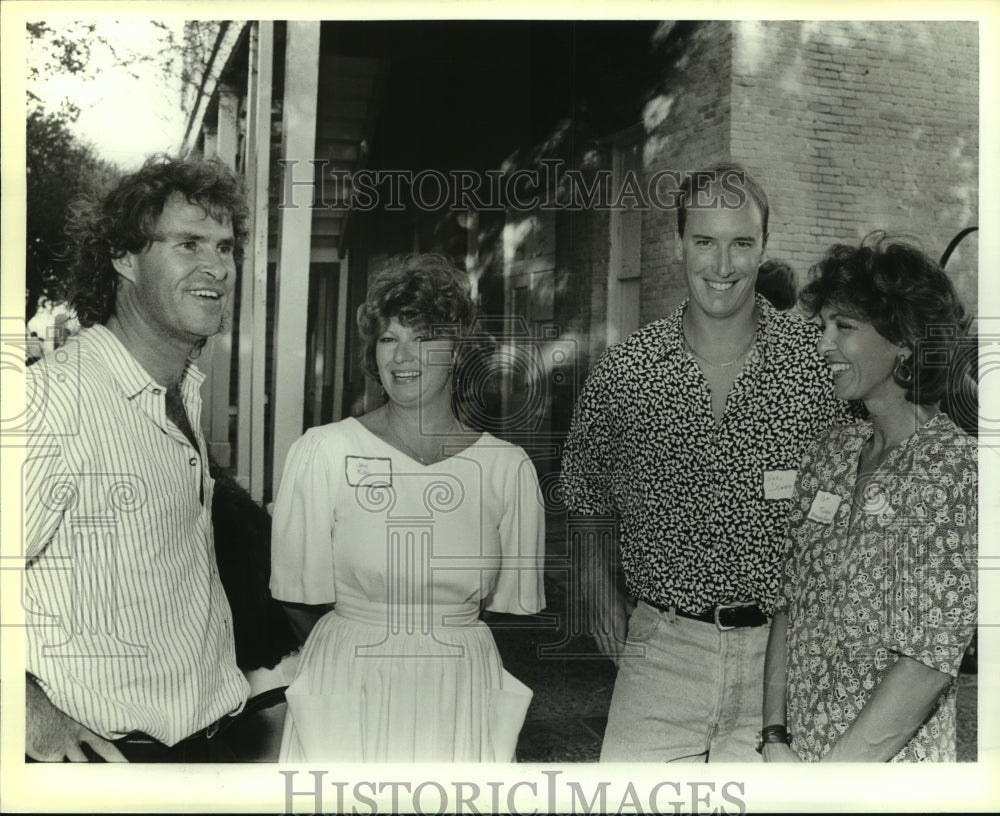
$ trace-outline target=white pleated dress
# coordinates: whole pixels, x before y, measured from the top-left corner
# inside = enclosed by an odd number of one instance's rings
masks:
[[[308,431],[290,451],[274,509],[271,590],[276,599],[310,604],[335,603],[335,608],[318,622],[304,646],[297,675],[287,692],[288,708],[279,761],[410,762],[510,762],[532,692],[504,670],[489,628],[479,620],[480,609],[529,615],[543,609],[544,516],[534,467],[522,449],[486,434],[453,457],[427,467],[393,448],[352,418]]]

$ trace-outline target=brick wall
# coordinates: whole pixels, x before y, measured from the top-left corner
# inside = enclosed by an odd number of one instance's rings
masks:
[[[644,123],[648,133],[644,153],[644,164],[650,176],[660,170],[690,170],[702,167],[730,153],[732,90],[731,83],[733,40],[731,23],[722,20],[696,24],[691,30],[663,25],[663,39],[677,38],[676,47],[664,46],[663,79],[644,107]],[[675,248],[676,212],[654,208],[647,211],[642,230],[642,299],[641,322],[646,323],[666,315],[686,296],[686,286],[680,265],[674,260]],[[669,185],[664,183],[662,196],[666,197]]]
[[[937,259],[959,229],[978,223],[978,31],[975,22],[791,22],[732,22],[732,155],[760,176],[772,202],[770,256],[788,260],[804,279],[809,266],[835,241],[856,242],[874,228],[908,232],[920,238],[926,252]],[[966,240],[947,268],[968,306],[976,309],[976,240]]]
[[[760,179],[772,201],[768,255],[790,262],[804,282],[808,269],[835,240],[856,242],[875,227],[918,235],[929,255],[938,258],[953,235],[978,220],[978,31],[975,23],[923,22],[685,22],[660,24],[649,40],[649,79],[620,87],[642,111],[643,169],[647,179],[660,170],[687,171],[727,157],[738,160]],[[580,346],[580,370],[584,375],[604,347],[609,259],[609,219],[606,211],[559,212],[556,224],[555,320]],[[641,324],[665,316],[687,295],[680,263],[675,260],[676,212],[653,207],[643,214],[641,234]],[[594,119],[594,110],[610,103],[601,96],[586,113],[579,109],[570,134],[554,153],[570,166],[596,172],[609,170],[612,133]],[[977,241],[966,239],[947,267],[969,308],[976,308]]]

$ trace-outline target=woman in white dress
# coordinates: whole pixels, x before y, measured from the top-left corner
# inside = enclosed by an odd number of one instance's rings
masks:
[[[388,399],[368,414],[308,430],[290,449],[274,508],[271,591],[307,635],[296,678],[287,691],[288,707],[280,761],[337,760],[341,761],[454,762],[511,761],[532,692],[504,670],[489,628],[479,618],[481,610],[530,615],[543,609],[544,521],[535,470],[523,449],[469,428],[452,406],[455,362],[475,314],[467,277],[442,256],[428,254],[394,257],[373,282],[357,317],[367,372],[379,380]]]

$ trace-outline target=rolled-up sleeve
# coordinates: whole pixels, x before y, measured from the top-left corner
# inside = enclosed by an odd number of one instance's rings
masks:
[[[932,517],[910,518],[904,529],[909,535],[895,553],[892,569],[894,595],[887,648],[949,675],[957,676],[963,655],[973,636],[977,618],[977,528],[978,482],[974,448],[969,446],[970,460],[960,467],[942,463],[922,486],[922,492],[940,494],[940,506]]]

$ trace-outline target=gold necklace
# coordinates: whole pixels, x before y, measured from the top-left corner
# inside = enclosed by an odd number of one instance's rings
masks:
[[[396,430],[393,423],[391,413],[386,409],[386,427],[389,432],[395,439],[404,448],[406,453],[418,461],[422,464],[427,465],[441,461],[441,448],[437,449],[436,453],[432,453],[426,456],[423,455],[405,441],[402,437]],[[445,436],[451,433],[455,428],[457,424],[453,416],[451,423],[445,433],[440,436]]]
[[[705,358],[696,352],[688,340],[685,331],[682,326],[682,338],[684,345],[688,352],[699,360],[710,366],[718,368],[727,368],[732,366],[744,359],[754,346],[756,338],[756,332],[751,338],[748,344],[740,354],[739,356],[732,360],[724,363],[715,363]]]

